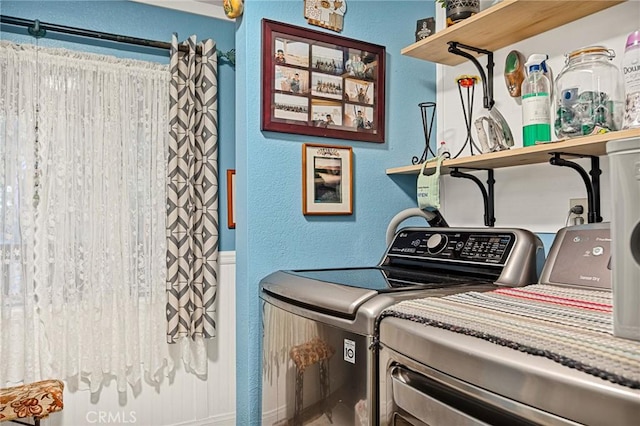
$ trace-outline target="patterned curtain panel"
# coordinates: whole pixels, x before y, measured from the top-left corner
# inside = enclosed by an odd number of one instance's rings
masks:
[[[210,39],[199,44],[202,53],[196,51],[196,36],[191,36],[187,41],[189,52],[179,52],[177,37],[173,34],[170,64],[171,77],[170,96],[170,133],[168,167],[167,244],[167,343],[175,343],[184,336],[195,340],[199,338],[213,338],[216,334],[216,313],[215,306],[217,293],[219,232],[218,213],[218,135],[217,112],[218,105],[216,44]]]

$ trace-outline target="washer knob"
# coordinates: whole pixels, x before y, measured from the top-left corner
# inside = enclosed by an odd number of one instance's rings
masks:
[[[442,251],[446,247],[448,240],[447,235],[439,234],[432,234],[427,241],[427,248],[430,254],[436,254]]]

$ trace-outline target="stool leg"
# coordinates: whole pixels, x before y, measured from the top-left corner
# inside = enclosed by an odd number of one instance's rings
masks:
[[[329,405],[328,398],[330,393],[329,370],[329,364],[326,359],[325,359],[320,362],[319,369],[320,376],[321,394],[323,410],[327,417],[330,423],[332,423],[332,411]]]
[[[303,387],[304,371],[296,368],[296,374],[295,397],[295,409],[294,413],[293,426],[298,426],[302,425],[302,420],[301,416],[303,407]]]
[[[40,426],[40,417],[33,417],[33,419],[34,423],[32,424],[22,420],[12,419],[14,420],[9,420],[10,423],[14,423],[23,425],[28,426]]]

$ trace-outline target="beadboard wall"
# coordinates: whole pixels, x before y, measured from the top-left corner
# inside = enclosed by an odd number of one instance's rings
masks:
[[[236,424],[236,406],[235,283],[235,251],[220,252],[220,261],[218,297],[218,338],[209,343],[208,377],[205,381],[185,372],[180,365],[173,378],[170,378],[157,389],[144,383],[137,395],[129,388],[126,395],[119,395],[114,385],[103,389],[98,400],[94,400],[88,391],[71,392],[65,388],[63,411],[52,415],[40,423],[44,426],[119,425],[155,426],[231,426]]]

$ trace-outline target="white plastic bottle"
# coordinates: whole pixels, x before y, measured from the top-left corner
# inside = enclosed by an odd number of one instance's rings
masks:
[[[623,125],[623,129],[640,127],[640,29],[628,35],[623,61],[622,72],[624,81],[625,91],[625,109]]]
[[[528,74],[522,84],[522,111],[523,133],[523,146],[531,146],[538,142],[547,142],[551,140],[551,83],[544,73],[543,67],[543,63],[548,57],[543,54],[532,54],[525,64]]]
[[[450,152],[447,146],[445,141],[441,141],[440,144],[440,145],[437,150],[437,156],[445,156],[445,158],[451,158]]]

